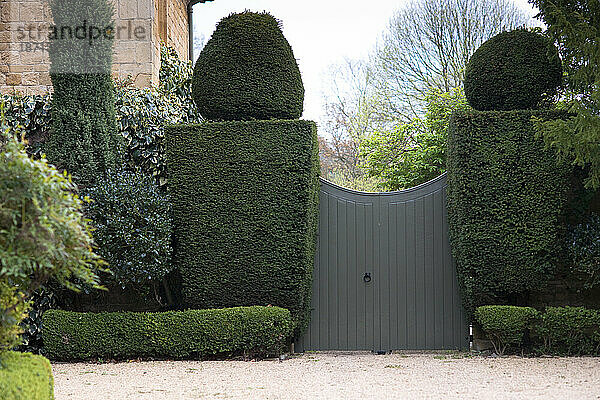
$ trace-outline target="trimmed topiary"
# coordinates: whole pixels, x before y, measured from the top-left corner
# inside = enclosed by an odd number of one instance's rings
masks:
[[[292,335],[292,323],[289,311],[278,307],[262,307],[255,306],[221,309],[174,311],[155,313],[112,312],[92,313],[82,313],[58,310],[48,310],[43,317],[44,328],[43,336],[46,353],[51,360],[84,360],[98,358],[106,359],[159,358],[192,359],[217,356],[224,357],[240,355],[251,356],[278,355],[285,351],[285,347]]]
[[[166,127],[167,169],[169,173],[169,189],[173,206],[174,246],[174,262],[181,273],[184,301],[187,307],[203,309],[270,304],[291,310],[297,337],[308,324],[310,313],[310,299],[318,220],[319,174],[318,150],[316,126],[313,122],[296,120],[292,121],[241,121],[172,126]]]
[[[233,14],[221,20],[212,36],[203,49],[196,63],[193,78],[193,97],[203,118],[215,121],[286,119],[298,119],[303,112],[304,89],[299,69],[290,46],[283,34],[277,20],[268,13],[243,12],[238,14]]]
[[[495,350],[498,355],[503,355],[507,347],[512,345],[517,347],[521,345],[525,334],[539,316],[539,313],[534,309],[530,307],[522,307],[502,305],[491,305],[487,306],[482,306],[477,308],[475,314],[476,319],[493,344]]]
[[[516,30],[498,34],[487,41],[474,53],[466,67],[464,84],[465,94],[470,105],[477,110],[483,111],[492,110],[503,110],[532,109],[539,105],[544,98],[554,95],[562,79],[562,67],[557,49],[551,41],[540,34],[523,30]]]
[[[514,111],[455,112],[448,128],[447,168],[448,172],[448,217],[450,241],[466,310],[470,313],[478,306],[494,303],[516,303],[530,292],[538,289],[552,278],[560,261],[563,236],[563,219],[568,203],[572,166],[563,162],[557,165],[556,156],[551,149],[545,149],[542,141],[536,139],[532,117],[544,120],[556,120],[568,116],[561,111],[518,110]]]
[[[0,399],[5,400],[50,400],[54,399],[54,384],[51,366],[49,360],[41,356],[28,353],[22,353],[9,351],[0,353]]]

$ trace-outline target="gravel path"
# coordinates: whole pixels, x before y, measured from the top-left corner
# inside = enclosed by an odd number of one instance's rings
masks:
[[[132,399],[399,399],[574,399],[600,399],[600,358],[486,358],[452,354],[399,354],[377,355],[362,353],[308,353],[285,361],[269,360],[257,362],[231,361],[191,361],[135,362],[112,364],[53,364],[56,400],[77,399],[87,400]]]

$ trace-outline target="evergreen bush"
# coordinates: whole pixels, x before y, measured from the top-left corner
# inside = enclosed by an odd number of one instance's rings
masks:
[[[508,345],[517,348],[522,344],[525,333],[530,329],[540,314],[534,309],[530,307],[504,306],[481,306],[476,309],[475,316],[477,321],[491,340],[495,350],[498,355],[503,355]]]
[[[97,358],[109,359],[156,358],[195,359],[216,356],[257,356],[278,355],[282,353],[292,334],[292,325],[289,311],[276,307],[239,307],[226,309],[174,311],[159,313],[139,313],[125,312],[103,313],[81,313],[66,311],[52,310],[45,313],[43,319],[45,328],[43,334],[48,358],[56,360],[85,360]]]
[[[450,241],[455,260],[465,308],[471,313],[478,306],[489,304],[515,304],[523,300],[529,291],[540,288],[552,277],[563,251],[564,229],[563,219],[571,184],[572,166],[558,162],[552,150],[544,148],[544,144],[536,138],[532,120],[533,115],[545,119],[565,118],[565,113],[557,111],[520,111],[457,112],[450,120],[448,148],[448,216]]]
[[[86,215],[92,219],[94,228],[93,235],[99,253],[107,263],[112,273],[110,280],[123,287],[128,286],[146,293],[150,292],[173,268],[171,261],[172,247],[171,242],[172,238],[171,207],[168,195],[161,192],[153,178],[141,173],[118,169],[113,171],[109,170],[105,177],[99,179],[95,185],[84,192],[91,200],[85,207]]]
[[[107,169],[114,168],[119,164],[120,141],[117,132],[113,83],[111,78],[112,50],[113,39],[101,34],[98,39],[78,39],[76,35],[62,35],[62,30],[68,28],[74,31],[83,24],[100,29],[114,29],[113,15],[114,11],[112,3],[107,0],[51,0],[50,5],[56,30],[50,37],[49,55],[51,63],[50,74],[54,91],[52,98],[52,123],[51,132],[44,149],[50,162],[73,175],[75,183],[84,187],[92,185]]]
[[[258,305],[272,305],[289,309],[296,325],[297,334],[307,326],[309,318],[312,271],[316,245],[316,232],[318,221],[319,168],[316,126],[311,122],[296,120],[292,121],[241,121],[172,126],[167,128],[167,162],[169,174],[169,187],[173,204],[175,249],[174,259],[182,277],[184,298],[187,306],[194,308],[213,308]]]
[[[219,121],[241,120],[298,119],[303,112],[304,89],[299,69],[291,47],[283,35],[278,21],[268,13],[247,12],[233,14],[221,20],[212,36],[203,49],[195,65],[193,81],[193,96],[202,116],[208,120]]]
[[[46,358],[28,353],[8,352],[0,354],[0,399],[5,400],[54,400],[54,383],[52,371],[50,363]]]
[[[465,70],[464,89],[468,102],[474,109],[482,111],[491,110],[511,110],[536,108],[544,98],[550,98],[556,94],[557,87],[562,83],[562,66],[557,49],[549,39],[537,33],[520,29],[508,32],[503,32],[493,37],[481,45],[474,53],[469,61]]]

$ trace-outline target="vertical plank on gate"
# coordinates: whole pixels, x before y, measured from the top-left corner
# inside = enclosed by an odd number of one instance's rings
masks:
[[[329,252],[328,269],[328,334],[329,340],[328,349],[336,349],[339,345],[337,332],[339,312],[337,306],[337,272],[339,267],[337,254],[338,244],[338,224],[337,217],[338,197],[331,197],[329,203],[329,244],[330,248]]]
[[[375,315],[379,315],[379,322],[378,326],[380,331],[380,341],[378,350],[386,351],[390,350],[390,294],[391,296],[390,283],[389,240],[389,214],[390,216],[389,204],[386,197],[379,196],[380,203],[379,206],[379,227],[378,231],[379,245],[379,268],[377,280],[377,295],[379,306],[379,311]]]
[[[389,232],[388,236],[389,268],[389,318],[389,341],[388,350],[400,349],[398,339],[399,335],[398,328],[398,301],[400,293],[399,278],[400,267],[398,261],[398,250],[399,246],[398,237],[398,216],[399,204],[395,202],[389,202]]]
[[[443,210],[444,206],[443,199],[443,189],[434,192],[434,235],[433,239],[434,249],[434,294],[435,292],[434,303],[435,323],[434,330],[435,340],[434,349],[444,349],[444,333],[443,329],[444,317],[443,303],[444,299],[444,281],[443,240],[444,240],[443,227]]]
[[[348,201],[338,200],[337,210],[338,232],[338,246],[337,250],[338,264],[337,279],[338,291],[337,295],[338,307],[338,330],[337,334],[338,338],[338,349],[344,350],[348,350],[348,293],[347,272],[348,264],[347,221],[346,217],[347,213]]]
[[[407,299],[406,306],[407,314],[406,323],[408,348],[413,349],[417,348],[417,310],[416,306],[417,298],[416,259],[416,248],[415,244],[416,232],[416,207],[414,201],[409,201],[407,205],[406,223],[405,227],[406,231],[406,253],[407,259],[406,263],[407,269]]]
[[[435,349],[435,319],[434,298],[436,295],[434,283],[435,272],[434,267],[434,259],[433,255],[434,249],[434,200],[433,194],[428,194],[423,197],[424,211],[424,240],[423,244],[424,248],[424,284],[425,306],[425,328],[423,332],[425,339],[425,349]]]
[[[353,201],[347,203],[347,221],[348,265],[347,283],[348,287],[348,349],[358,349],[358,343],[357,336],[358,331],[357,320],[357,300],[358,296],[357,287],[357,266],[356,211],[356,203]]]
[[[366,204],[365,229],[365,243],[366,251],[365,255],[366,263],[364,272],[370,272],[373,278],[377,280],[375,266],[377,262],[376,253],[376,228],[377,222],[375,218],[376,213],[372,204]],[[375,320],[374,284],[373,280],[368,283],[363,282],[365,287],[366,321],[366,345],[368,350],[374,350],[376,337],[374,326]]]

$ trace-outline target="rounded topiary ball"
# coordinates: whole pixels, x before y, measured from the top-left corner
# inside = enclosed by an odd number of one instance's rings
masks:
[[[299,69],[291,47],[283,35],[278,21],[271,14],[263,13],[244,12],[231,15],[221,20],[211,38],[206,44],[195,65],[193,79],[193,97],[203,118],[215,121],[285,119],[299,119],[303,111],[304,89]]]
[[[551,41],[540,34],[523,30],[517,30],[498,34],[487,41],[474,53],[466,67],[464,85],[465,95],[470,105],[477,110],[504,110],[527,109],[535,108],[545,96],[550,96],[554,94],[562,79],[562,67],[557,49]]]

